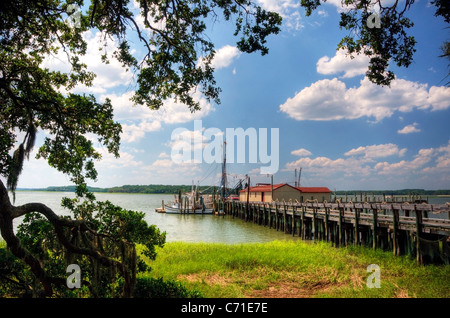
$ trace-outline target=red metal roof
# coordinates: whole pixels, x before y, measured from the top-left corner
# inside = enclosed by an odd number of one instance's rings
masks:
[[[326,187],[297,187],[297,189],[304,193],[331,193],[331,190]]]
[[[271,185],[259,185],[261,186],[256,186],[250,187],[249,191],[252,192],[267,192],[271,191]],[[274,184],[273,187],[274,190],[286,185],[287,186],[294,188],[288,184],[284,183],[285,184]],[[247,188],[240,190],[240,192],[246,192],[247,190]]]

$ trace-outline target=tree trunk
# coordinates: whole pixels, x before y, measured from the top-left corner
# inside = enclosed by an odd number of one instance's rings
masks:
[[[39,261],[29,253],[26,249],[22,247],[19,239],[15,236],[13,228],[13,222],[14,218],[13,213],[13,207],[11,204],[6,188],[0,179],[0,233],[12,253],[18,258],[23,260],[26,264],[30,266],[30,269],[35,276],[42,283],[44,290],[45,296],[51,296],[53,292],[51,284],[48,280],[46,274]]]
[[[0,233],[6,242],[13,255],[22,260],[27,264],[34,275],[42,284],[44,291],[43,296],[50,297],[54,294],[52,284],[56,284],[61,286],[66,284],[66,279],[59,277],[53,277],[49,276],[36,258],[22,246],[20,241],[14,233],[13,228],[13,220],[28,213],[37,212],[45,216],[54,228],[60,243],[66,248],[68,253],[72,253],[92,257],[103,266],[118,269],[124,278],[125,282],[122,296],[127,297],[132,297],[135,280],[135,275],[129,273],[129,268],[134,274],[135,264],[130,264],[130,269],[126,264],[127,260],[123,258],[122,262],[115,260],[114,256],[109,257],[97,248],[94,243],[98,234],[87,226],[84,220],[72,220],[65,218],[61,218],[45,205],[41,203],[30,203],[15,207],[11,204],[7,190],[2,181],[0,179]],[[89,233],[94,235],[93,242],[89,242],[87,247],[78,246],[73,244],[70,239],[65,233],[64,228],[77,228],[82,233]]]

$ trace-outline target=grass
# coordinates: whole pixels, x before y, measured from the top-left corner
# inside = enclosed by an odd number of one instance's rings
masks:
[[[231,244],[170,242],[165,244],[164,248],[158,248],[156,260],[147,262],[152,268],[152,272],[139,275],[150,278],[178,281],[194,291],[199,291],[204,297],[221,298],[258,297],[262,298],[277,297],[334,297],[357,298],[377,297],[384,298],[412,297],[421,298],[450,298],[450,265],[433,265],[419,266],[415,260],[405,257],[394,257],[391,252],[375,251],[365,247],[336,248],[325,242],[310,243],[302,241],[275,241],[267,243]],[[366,271],[369,264],[377,264],[380,269],[381,288],[368,288],[366,283],[371,273]],[[0,249],[7,245],[0,239]]]
[[[394,297],[445,298],[450,297],[450,266],[440,266],[434,265],[420,266],[413,260],[406,257],[394,257],[391,252],[376,251],[363,247],[336,248],[325,242],[311,243],[299,241],[275,241],[267,243],[228,244],[171,242],[166,244],[164,248],[158,249],[158,255],[155,261],[147,261],[153,270],[145,275],[150,277],[177,280],[189,287],[200,291],[204,297],[224,298],[229,297],[342,297],[348,298],[371,297],[396,298]],[[369,288],[366,283],[372,273],[367,271],[368,264],[377,264],[380,269],[381,288]]]

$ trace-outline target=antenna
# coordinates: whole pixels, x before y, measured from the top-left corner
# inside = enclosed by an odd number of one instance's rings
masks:
[[[295,173],[294,186],[297,187],[298,186],[297,181],[297,168],[295,168]]]

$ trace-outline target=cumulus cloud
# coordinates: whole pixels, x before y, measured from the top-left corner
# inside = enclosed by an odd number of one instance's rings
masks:
[[[159,158],[166,158],[171,157],[165,152],[163,152],[159,154],[158,157]]]
[[[418,123],[413,123],[413,124],[405,126],[405,127],[397,131],[400,134],[407,134],[419,132],[422,130],[418,128],[417,129]]]
[[[433,148],[429,148],[427,149],[420,149],[417,155],[415,155],[413,160],[403,160],[399,162],[390,163],[388,162],[380,162],[375,165],[374,169],[378,174],[383,175],[401,175],[409,173],[414,173],[421,169],[425,168],[425,165],[431,161],[435,152]]]
[[[135,159],[135,156],[127,152],[123,151],[119,151],[119,158],[116,158],[113,154],[109,153],[106,149],[102,148],[95,148],[102,156],[101,160],[96,163],[96,166],[100,169],[111,169],[122,168],[139,167],[143,165],[143,162]]]
[[[312,155],[313,154],[309,151],[303,148],[295,150],[294,150],[290,153],[297,156],[304,157]]]
[[[374,118],[376,122],[391,116],[397,111],[409,112],[415,109],[431,109],[432,111],[450,108],[450,87],[432,87],[428,89],[426,84],[421,84],[401,79],[397,79],[392,82],[390,87],[381,86],[374,84],[365,78],[360,81],[360,86],[347,88],[345,83],[336,78],[320,80],[303,89],[292,98],[288,98],[284,104],[280,105],[280,110],[296,120],[305,120],[324,121],[346,119],[355,119],[363,117]]]
[[[147,132],[156,131],[160,130],[163,124],[176,124],[183,123],[202,118],[214,111],[214,107],[197,91],[193,92],[192,95],[200,104],[201,110],[192,113],[185,104],[177,102],[173,99],[166,100],[160,110],[152,110],[145,106],[141,105],[134,105],[130,99],[133,95],[135,91],[130,91],[123,94],[104,94],[99,97],[103,100],[109,98],[114,107],[114,111],[115,119],[121,122],[123,130],[122,139],[125,142],[135,142],[144,137]]]
[[[314,158],[308,157],[304,157],[292,162],[287,163],[285,167],[287,171],[291,171],[296,168],[301,167],[310,175],[328,177],[337,173],[342,174],[347,177],[357,175],[362,176],[366,176],[370,174],[371,170],[370,166],[365,161],[358,158],[340,158],[334,159],[322,156]]]
[[[300,1],[290,0],[257,0],[257,2],[264,10],[276,12],[283,18],[283,25],[289,30],[301,30],[304,26],[302,22],[299,10],[300,6]]]
[[[122,123],[122,131],[121,140],[125,142],[135,142],[139,140],[144,137],[147,132],[157,131],[161,129],[161,122],[156,120],[152,121],[148,121],[144,120],[136,124],[130,124]]]
[[[291,9],[295,9],[299,8],[300,4],[301,3],[291,0],[259,0],[257,1],[261,6],[261,7],[265,9],[265,10],[272,11],[279,13],[281,15],[286,15]]]
[[[341,78],[348,78],[356,76],[365,74],[366,71],[369,64],[369,57],[363,54],[354,55],[350,56],[346,50],[341,49],[336,51],[336,55],[332,58],[325,56],[319,59],[316,65],[318,73],[327,75],[331,74],[344,73]]]
[[[127,142],[135,142],[144,137],[147,132],[160,130],[163,124],[172,124],[183,123],[202,118],[214,110],[213,106],[203,97],[199,90],[193,89],[191,94],[194,99],[200,103],[201,110],[192,113],[185,104],[177,102],[172,98],[165,101],[163,106],[158,110],[150,110],[147,106],[134,105],[131,99],[135,92],[129,89],[134,81],[133,74],[125,69],[117,60],[112,57],[107,65],[101,61],[101,54],[107,52],[110,56],[118,45],[117,41],[111,38],[103,39],[100,32],[87,31],[82,35],[87,43],[86,55],[81,57],[81,61],[87,65],[88,70],[94,72],[96,76],[91,87],[79,85],[72,90],[73,93],[93,93],[103,102],[106,98],[110,99],[114,108],[115,119],[121,123],[123,128],[122,141]],[[56,55],[50,55],[43,61],[42,66],[53,70],[70,72],[70,68],[66,54],[61,48]],[[238,49],[231,46],[225,46],[217,51],[213,64],[217,68],[227,67],[239,54]]]
[[[409,158],[400,160],[395,158],[405,157],[406,148],[401,148],[394,144],[386,144],[357,147],[346,152],[339,158],[331,158],[323,156],[314,157],[310,156],[303,157],[295,161],[286,163],[284,171],[290,171],[298,167],[303,167],[308,174],[316,179],[328,179],[332,177],[336,180],[343,177],[348,178],[371,180],[378,184],[383,185],[386,178],[397,178],[396,182],[403,182],[404,185],[410,182],[417,182],[418,177],[424,180],[439,180],[444,183],[450,181],[450,140],[447,145],[433,148],[423,148]]]
[[[159,174],[164,174],[165,177],[169,178],[184,176],[192,176],[201,172],[200,164],[195,163],[191,162],[188,163],[184,162],[177,162],[171,159],[157,159],[151,164],[146,166],[141,169],[143,173],[153,173],[157,172]]]
[[[225,68],[231,65],[233,61],[239,57],[241,53],[237,47],[229,45],[226,45],[216,51],[213,59],[210,66],[216,70],[220,69]],[[197,61],[197,66],[203,66],[203,58],[199,58],[198,63]]]
[[[238,48],[234,46],[229,45],[225,45],[225,46],[216,51],[216,53],[212,62],[212,67],[215,69],[219,69],[227,67],[237,58],[240,56],[240,52]]]
[[[102,54],[107,53],[110,57],[118,45],[116,40],[109,38],[103,39],[101,32],[87,31],[83,33],[83,37],[87,44],[86,54],[80,58],[81,62],[86,64],[88,71],[94,72],[96,76],[93,81],[93,85],[89,87],[82,85],[78,85],[71,91],[74,93],[105,93],[109,89],[131,84],[133,80],[133,74],[125,69],[120,62],[113,58],[110,58],[109,63],[105,64],[101,59]],[[61,48],[56,55],[49,55],[43,60],[42,66],[50,69],[69,73],[71,70],[67,55]]]
[[[400,157],[404,155],[407,150],[406,148],[400,149],[396,144],[388,143],[390,144],[385,144],[365,146],[361,146],[344,153],[345,156],[362,156],[367,159],[379,158],[392,156],[396,155]]]

